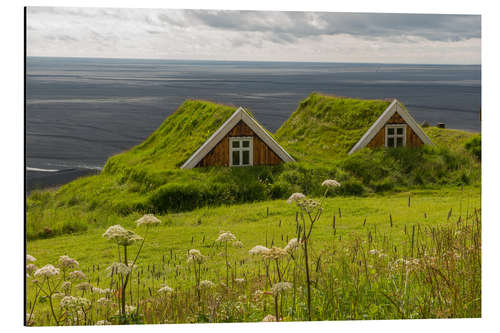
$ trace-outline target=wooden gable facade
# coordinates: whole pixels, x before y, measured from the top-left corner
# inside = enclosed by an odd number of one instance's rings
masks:
[[[216,166],[230,166],[230,138],[240,137],[244,137],[246,138],[251,137],[253,142],[253,165],[276,165],[284,162],[277,154],[272,151],[266,143],[255,134],[250,127],[240,120],[229,132],[197,165],[197,167]]]
[[[247,111],[240,107],[221,126],[181,167],[183,169],[190,169],[196,167],[219,166],[243,166],[266,165],[275,165],[286,162],[291,162],[295,161],[274,139]]]
[[[386,123],[386,125],[405,125],[405,147],[419,147],[424,145],[423,141],[398,113],[394,113],[391,117]],[[386,146],[386,128],[384,125],[377,133],[373,138],[366,146],[372,148],[382,147]]]
[[[349,155],[365,147],[375,148],[380,147],[407,147],[411,148],[420,147],[424,145],[432,144],[429,138],[414,119],[404,107],[395,99],[353,147],[349,152]]]

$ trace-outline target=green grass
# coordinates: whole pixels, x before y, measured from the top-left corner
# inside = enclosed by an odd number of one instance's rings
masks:
[[[480,161],[477,157],[477,143],[474,151],[465,149],[466,142],[481,135],[454,130],[429,128],[424,129],[437,146],[414,149],[366,149],[347,157],[347,152],[369,126],[387,107],[389,101],[363,100],[326,96],[314,93],[298,105],[297,109],[276,133],[276,138],[298,161],[281,165],[244,168],[211,167],[180,170],[179,166],[234,112],[235,108],[204,101],[187,100],[143,143],[109,159],[103,171],[99,174],[78,179],[57,189],[33,191],[27,199],[27,235],[29,239],[43,238],[85,230],[93,226],[107,226],[130,214],[178,212],[191,210],[205,206],[212,207],[224,204],[236,204],[285,198],[295,191],[317,196],[322,194],[321,181],[330,178],[340,180],[343,185],[335,195],[368,195],[426,188],[438,188],[443,185],[480,184]]]
[[[387,264],[399,258],[424,257],[438,251],[445,257],[449,248],[467,252],[468,246],[460,249],[453,245],[456,238],[461,248],[459,229],[469,233],[476,213],[481,207],[480,187],[475,186],[463,187],[446,187],[439,190],[418,190],[411,193],[409,206],[408,193],[366,197],[344,197],[328,198],[323,202],[324,212],[313,231],[312,246],[313,278],[317,283],[314,289],[314,320],[461,317],[480,317],[480,271],[464,271],[471,262],[453,261],[453,267],[439,267],[435,277],[431,268],[426,268],[411,274],[408,281],[401,275],[387,272]],[[202,322],[206,320],[219,321],[260,321],[267,313],[272,313],[271,300],[265,305],[251,301],[254,290],[266,288],[262,276],[264,269],[261,261],[249,255],[248,250],[256,245],[283,246],[296,235],[295,206],[285,204],[283,200],[198,209],[188,212],[167,214],[159,216],[163,223],[148,234],[139,262],[140,283],[135,274],[131,283],[133,292],[130,302],[135,305],[141,298],[143,321],[152,323],[159,322],[161,315],[149,313],[156,305],[156,290],[165,283],[176,290],[176,306],[186,306],[186,313],[174,312],[164,316],[171,322]],[[106,225],[118,223],[144,236],[144,231],[135,227],[134,221],[141,216],[137,212],[111,221],[100,221],[98,226],[89,225],[86,232],[28,241],[27,252],[38,259],[36,263],[39,267],[49,263],[55,264],[60,255],[68,255],[76,259],[92,285],[104,288],[110,284],[103,269],[116,260],[116,247],[102,237]],[[210,317],[209,312],[197,310],[194,301],[194,280],[191,269],[186,263],[186,254],[189,249],[196,248],[209,257],[202,273],[202,279],[208,279],[217,283],[225,279],[224,258],[219,255],[224,248],[214,243],[220,230],[230,230],[244,243],[243,248],[230,248],[231,279],[245,276],[247,283],[241,291],[232,283],[229,291],[219,286],[207,299],[207,305],[217,297],[222,300],[216,317]],[[294,311],[289,296],[285,298],[284,320],[305,320],[304,295],[298,292]],[[37,304],[35,325],[45,325],[50,323],[47,301]],[[366,255],[371,248],[382,249],[389,255],[382,263],[369,256],[369,268],[361,255]],[[467,273],[463,284],[449,285],[439,274],[449,274],[455,278]],[[412,228],[418,231],[415,255],[411,240]],[[34,286],[28,282],[28,306],[34,298]],[[396,286],[408,283],[408,289],[404,292],[391,289]],[[441,298],[434,293],[438,281],[441,289]],[[463,260],[474,260],[461,251]],[[336,231],[331,227],[335,215]],[[89,292],[84,297],[96,300]],[[287,276],[289,281],[294,275],[289,271]],[[361,251],[357,257],[352,251]],[[403,304],[399,309],[393,303]]]
[[[299,161],[318,166],[329,166],[335,163],[338,159],[346,157],[348,152],[389,105],[391,101],[377,100],[366,100],[322,95],[318,93],[312,93],[309,97],[299,103],[298,108],[282,126],[276,131],[276,137],[286,150]]]

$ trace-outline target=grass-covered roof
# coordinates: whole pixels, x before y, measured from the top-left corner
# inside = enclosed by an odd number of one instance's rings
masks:
[[[313,93],[299,104],[297,109],[276,133],[276,137],[286,150],[299,161],[307,161],[311,163],[323,162],[327,160],[333,161],[337,158],[346,156],[348,152],[369,128],[374,123],[390,104],[389,100],[367,100],[323,95],[318,93]]]
[[[142,143],[134,147],[130,150],[117,155],[109,159],[105,167],[108,169],[115,165],[120,165],[130,167],[134,167],[139,166],[143,168],[154,165],[156,169],[168,169],[177,168],[191,156],[235,111],[237,107],[218,104],[212,102],[196,100],[187,100],[171,115],[164,121],[160,127],[156,130]]]

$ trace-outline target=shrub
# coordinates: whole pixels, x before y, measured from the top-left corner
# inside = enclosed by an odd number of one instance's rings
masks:
[[[481,160],[481,136],[477,137],[474,137],[465,143],[465,148],[473,155],[479,160]]]

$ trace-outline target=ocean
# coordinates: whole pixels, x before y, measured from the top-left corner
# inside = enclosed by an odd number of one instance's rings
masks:
[[[276,131],[296,108],[298,103],[314,91],[341,96],[365,98],[399,98],[420,124],[424,120],[433,125],[440,121],[450,128],[480,132],[481,86],[481,65],[418,65],[384,64],[211,61],[28,57],[26,61],[27,70],[26,83],[26,159],[28,188],[44,185],[42,179],[63,173],[67,175],[76,171],[76,175],[102,169],[108,157],[137,145],[150,135],[185,99],[200,99],[246,107],[251,110],[262,125],[272,132]],[[61,183],[73,177],[59,177]]]

